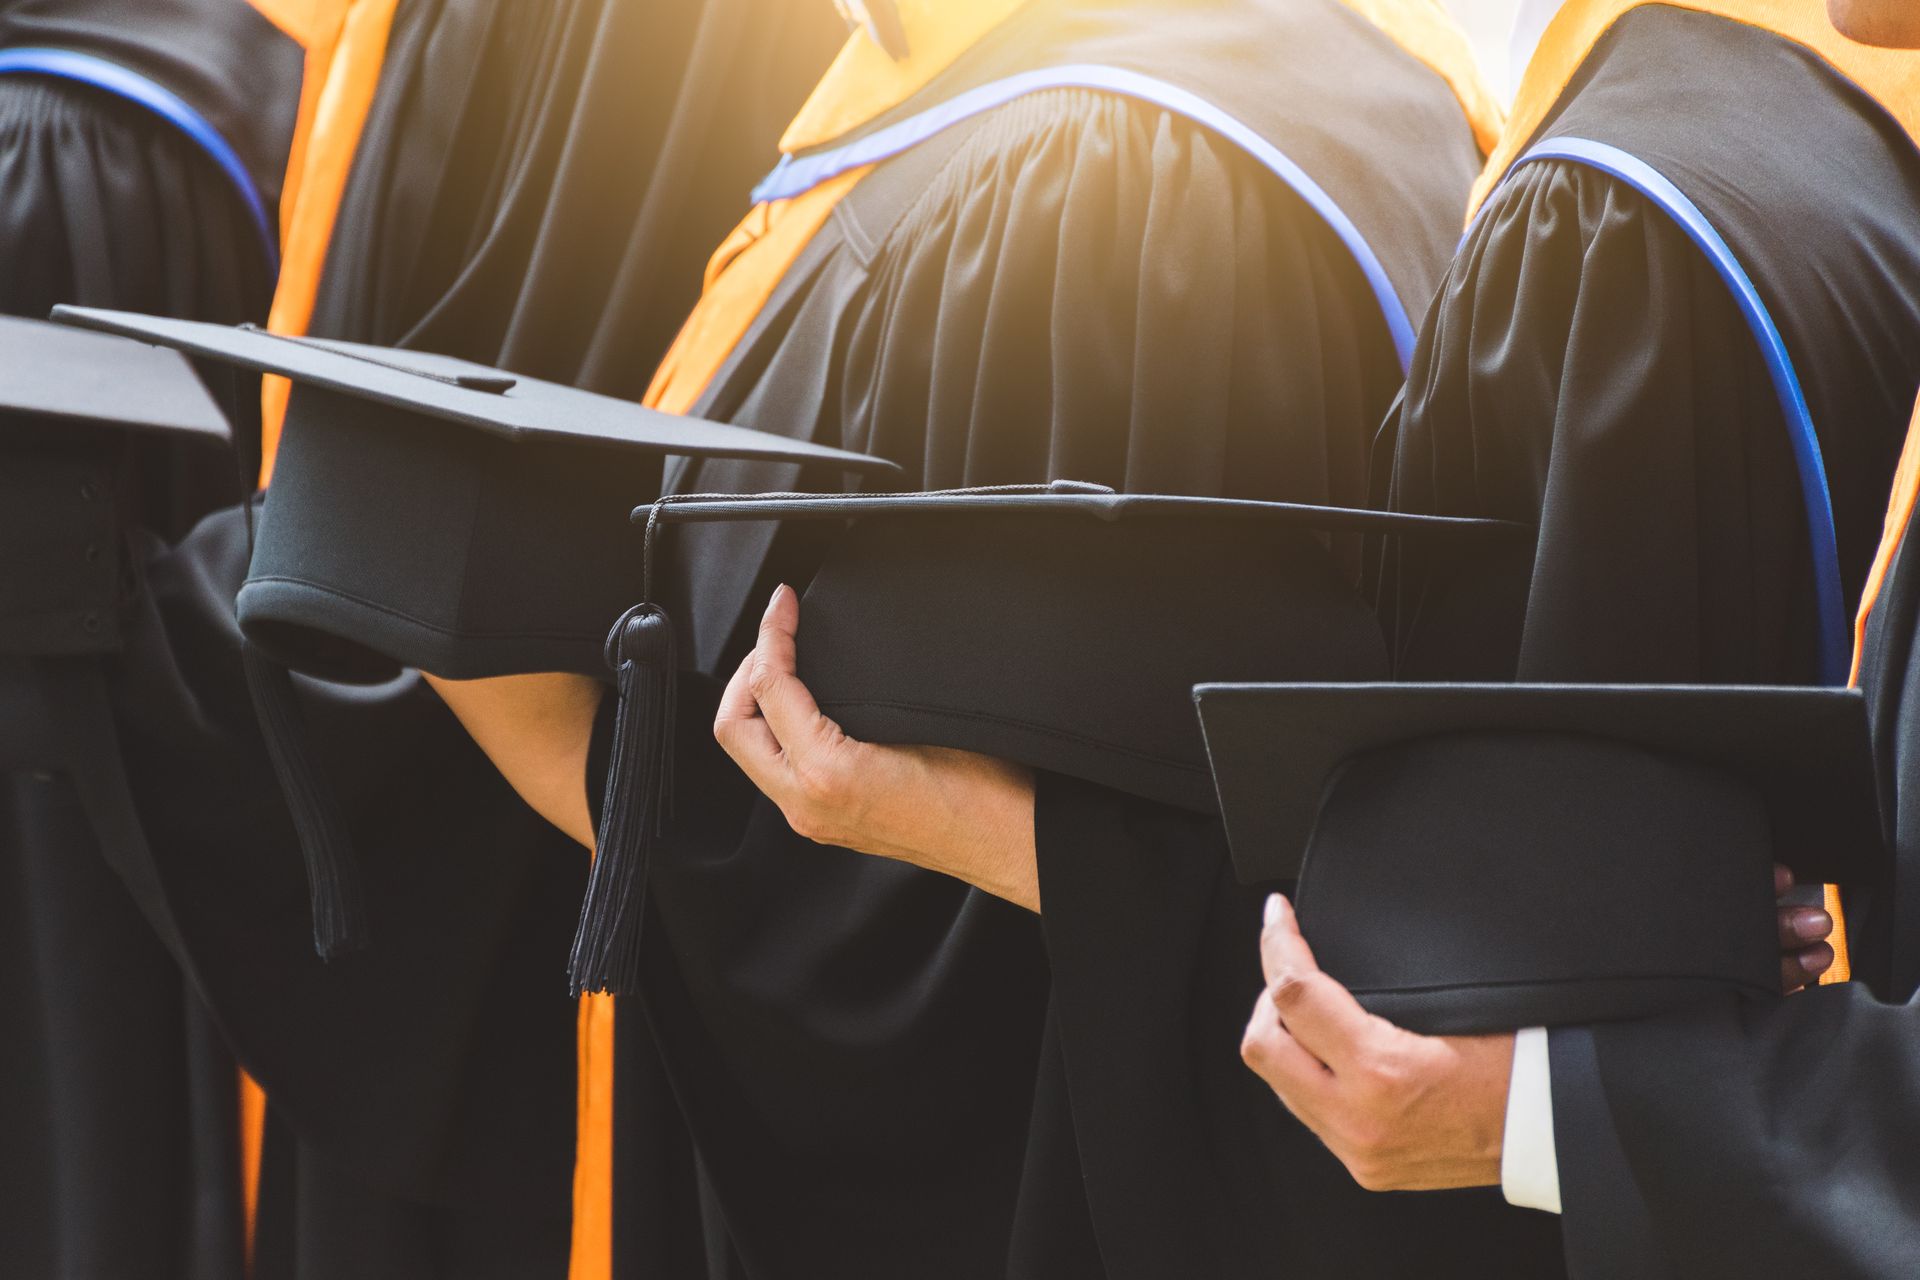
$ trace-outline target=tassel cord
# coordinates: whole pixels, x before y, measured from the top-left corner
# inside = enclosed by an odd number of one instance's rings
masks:
[[[601,816],[583,910],[570,957],[570,982],[575,995],[599,991],[627,995],[637,989],[640,941],[652,844],[663,832],[671,804],[674,729],[677,698],[677,657],[673,625],[664,610],[648,602],[628,610],[613,627],[608,642],[608,660],[615,673],[617,699],[606,802]]]

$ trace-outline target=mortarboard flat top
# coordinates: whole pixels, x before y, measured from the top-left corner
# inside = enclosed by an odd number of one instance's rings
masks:
[[[1256,685],[1206,682],[1193,691],[1237,862],[1249,880],[1294,878],[1309,842],[1327,782],[1347,760],[1373,749],[1440,734],[1466,732],[1571,733],[1603,738],[1724,769],[1751,781],[1766,795],[1783,862],[1792,853],[1801,879],[1864,883],[1883,875],[1885,862],[1863,697],[1855,689],[1786,687],[1488,684]]]
[[[86,307],[60,306],[52,314],[59,323],[127,337],[348,395],[401,410],[459,424],[519,442],[551,441],[610,445],[657,453],[837,464],[856,474],[887,474],[899,469],[883,459],[649,409],[637,404],[554,383],[509,374],[453,358],[345,342],[283,337],[260,329],[181,320]]]
[[[162,432],[224,445],[230,438],[229,425],[186,360],[177,353],[102,334],[84,332],[43,321],[0,316],[0,415],[50,421],[65,421],[140,432]]]
[[[1500,520],[1426,515],[1294,503],[1173,495],[1120,493],[1101,485],[1057,480],[1051,484],[893,494],[685,495],[637,507],[632,514],[637,522],[656,517],[667,524],[756,520],[840,520],[878,517],[894,519],[956,515],[987,519],[1025,515],[1075,516],[1113,522],[1125,519],[1189,519],[1223,523],[1243,522],[1320,531],[1503,539],[1531,533],[1530,526]]]
[[[1874,885],[1887,869],[1862,695],[1834,688],[1493,685],[1198,685],[1195,694],[1236,866],[1246,882],[1294,878],[1302,926],[1326,970],[1349,985],[1368,1007],[1418,1031],[1455,1033],[1643,1016],[1717,989],[1777,994],[1778,968],[1770,863],[1785,862],[1802,878]]]

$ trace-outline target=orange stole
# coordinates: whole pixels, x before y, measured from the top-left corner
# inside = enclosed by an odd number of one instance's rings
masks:
[[[1485,156],[1495,148],[1506,124],[1503,108],[1483,78],[1469,38],[1437,0],[1341,0],[1388,36],[1392,41],[1447,82],[1472,128],[1479,151]]]
[[[375,86],[396,0],[248,0],[249,4],[305,50],[301,97],[280,206],[281,269],[267,326],[276,332],[303,333],[312,308],[332,224]],[[244,1208],[244,1256],[249,1272],[253,1263],[267,1099],[261,1086],[241,1069],[238,1082],[241,1173]],[[271,475],[288,389],[284,378],[263,379],[262,463],[258,482],[264,487]]]
[[[1920,402],[1916,408],[1896,471],[1880,541],[1856,616],[1853,659],[1849,682],[1853,687],[1858,685],[1867,625],[1913,516],[1920,489]],[[1827,886],[1827,908],[1834,913],[1836,964],[1834,970],[1821,981],[1844,981],[1847,977],[1844,919],[1839,913],[1840,902],[1835,887]]]
[[[253,1270],[266,1111],[266,1095],[260,1085],[242,1069],[238,1071],[241,1162],[240,1170],[244,1217],[243,1257],[248,1274]]]
[[[255,6],[307,48],[302,93],[281,203],[281,267],[267,325],[273,333],[304,335],[311,316],[334,222],[377,84],[397,0],[252,0]],[[262,384],[262,459],[259,483],[264,487],[270,479],[289,391],[286,379],[270,376]]]
[[[684,414],[700,396],[839,199],[870,170],[863,168],[843,175],[790,200],[756,206],[710,259],[703,293],[660,366],[644,400],[647,406]],[[587,994],[580,1003],[575,1181],[570,1280],[611,1280],[613,1203],[614,998]]]

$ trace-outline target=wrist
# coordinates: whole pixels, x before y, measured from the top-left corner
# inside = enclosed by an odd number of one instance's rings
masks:
[[[1459,1037],[1453,1041],[1458,1055],[1457,1095],[1461,1100],[1460,1124],[1464,1132],[1460,1186],[1495,1186],[1500,1185],[1513,1051],[1512,1034]]]

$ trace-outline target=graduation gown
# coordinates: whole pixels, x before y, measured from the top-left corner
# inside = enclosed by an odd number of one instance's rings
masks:
[[[1429,317],[1381,473],[1396,507],[1537,521],[1537,544],[1510,564],[1461,563],[1403,553],[1384,562],[1381,592],[1401,674],[1422,679],[1813,683],[1828,679],[1812,525],[1785,408],[1753,331],[1700,245],[1633,181],[1571,158],[1508,166],[1531,146],[1593,138],[1647,160],[1703,212],[1742,264],[1795,366],[1824,463],[1841,593],[1853,600],[1867,579],[1900,433],[1920,371],[1920,202],[1910,122],[1893,114],[1913,60],[1842,42],[1817,10],[1758,4],[1639,6],[1571,4],[1548,32],[1482,188],[1492,188]],[[1912,1270],[1911,1208],[1896,1207],[1900,1108],[1855,1109],[1859,1097],[1890,1097],[1912,1047],[1889,1012],[1851,985],[1750,1007],[1732,998],[1689,1015],[1552,1033],[1552,1087],[1569,1268],[1578,1276],[1892,1275]],[[1890,770],[1899,717],[1886,687],[1875,693],[1879,752]],[[1884,927],[1884,903],[1849,917],[1870,942]],[[1814,1045],[1852,1048],[1845,1085]]]
[[[1817,1273],[1849,1279],[1906,1275],[1920,1252],[1920,1180],[1913,1163],[1920,1146],[1920,1003],[1920,935],[1911,906],[1920,894],[1920,861],[1915,847],[1916,622],[1920,620],[1920,567],[1908,531],[1920,461],[1920,431],[1911,435],[1874,582],[1868,589],[1858,682],[1868,695],[1886,822],[1895,847],[1892,903],[1849,915],[1858,979],[1760,1005],[1728,997],[1653,1020],[1554,1032],[1550,1049],[1556,1140],[1571,1258],[1579,1274],[1728,1277]]]
[[[1257,990],[1257,892],[1232,887],[1217,822],[1045,778],[1037,818],[1045,919],[936,875],[798,839],[712,745],[710,685],[682,691],[674,825],[654,849],[641,995],[621,1005],[622,1037],[640,1012],[656,1038],[744,1274],[756,1276],[1401,1275],[1498,1263],[1514,1275],[1557,1273],[1556,1229],[1481,1194],[1438,1202],[1363,1194],[1237,1061],[1239,1025]],[[1354,255],[1303,197],[1214,129],[1124,95],[1071,86],[1017,97],[857,174],[843,174],[749,219],[654,386],[655,403],[887,455],[906,467],[906,488],[1081,478],[1134,490],[1356,503],[1365,495],[1367,441],[1400,376],[1388,322]],[[1392,203],[1398,286],[1416,310],[1443,263],[1477,154],[1469,122],[1441,77],[1342,4],[1099,7],[1003,4],[958,53],[908,20],[908,44],[940,70],[862,120],[832,75],[787,136],[796,165],[1013,74],[1054,65],[1116,64],[1195,87],[1256,120],[1377,236]],[[774,580],[804,583],[815,551],[763,528],[706,526],[673,536],[701,665],[729,671]],[[747,322],[711,351],[735,270],[749,277],[799,218],[807,230]],[[792,471],[709,462],[681,479],[684,489],[747,491],[793,487]],[[1192,877],[1203,887],[1166,900],[1165,882]],[[879,56],[856,39],[842,66]],[[1096,846],[1120,828],[1131,852]]]
[[[101,682],[102,655],[0,654],[0,991],[0,1133],[0,1254],[11,1273],[40,1277],[239,1278],[243,1235],[234,1064],[197,994],[115,873],[130,831],[96,801],[119,765]],[[0,313],[44,317],[55,303],[75,302],[226,322],[263,319],[273,282],[272,244],[262,242],[244,190],[175,120],[83,78],[99,67],[171,93],[234,149],[256,202],[271,214],[291,127],[300,51],[239,0],[165,0],[133,7],[77,0],[10,0],[0,6],[0,66],[30,49],[84,57],[78,72],[0,72]],[[250,397],[236,397],[235,444],[242,460],[153,440],[132,442],[124,458],[123,515],[175,536],[212,507],[233,501],[256,447]]]
[[[1907,132],[1868,91],[1815,49],[1754,24],[1769,5],[1726,4],[1753,22],[1666,5],[1571,4],[1548,34],[1482,188],[1490,188],[1426,322],[1401,407],[1385,426],[1377,459],[1389,505],[1411,511],[1504,517],[1539,525],[1535,545],[1506,565],[1454,564],[1404,548],[1384,566],[1381,597],[1401,678],[1624,682],[1818,683],[1845,679],[1845,607],[1825,618],[1817,606],[1810,520],[1792,433],[1760,347],[1727,285],[1674,217],[1627,182],[1586,162],[1552,159],[1511,166],[1528,148],[1578,137],[1608,144],[1657,168],[1702,212],[1733,251],[1776,325],[1804,393],[1829,495],[1841,600],[1855,600],[1866,575],[1920,360],[1920,174]],[[1818,632],[1840,628],[1840,668],[1822,671]],[[1581,57],[1558,49],[1589,24],[1603,32]]]
[[[247,557],[245,514],[230,509],[175,546],[145,548],[141,626],[114,688],[138,809],[149,835],[146,895],[268,1100],[254,1277],[358,1276],[560,1276],[568,1266],[573,1151],[574,1011],[561,975],[585,868],[577,848],[532,818],[416,678],[374,690],[301,681],[331,784],[342,796],[376,912],[374,950],[324,967],[311,954],[298,852],[245,697],[232,609]],[[345,110],[309,119],[304,156],[344,146],[353,156],[314,324],[328,336],[406,345],[635,395],[697,287],[705,251],[726,227],[710,210],[722,188],[730,208],[772,152],[777,133],[845,30],[835,15],[779,5],[482,4],[420,0],[399,5],[382,51],[350,14],[331,54],[336,106],[370,52],[383,68],[363,129]],[[629,1110],[654,1095],[653,1122],[635,1148],[658,1166],[644,1265],[650,1274],[691,1275],[701,1230],[691,1155],[663,1089],[634,1089]],[[309,164],[293,226],[307,227],[324,183]]]

